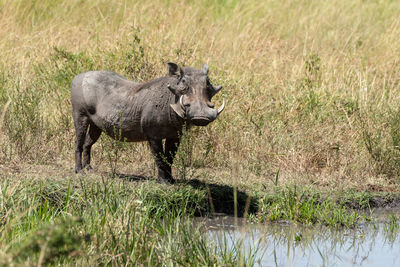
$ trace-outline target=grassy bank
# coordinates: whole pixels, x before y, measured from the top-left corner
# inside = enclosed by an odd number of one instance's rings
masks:
[[[206,238],[198,226],[193,224],[191,218],[196,213],[205,211],[207,199],[204,191],[182,186],[173,188],[156,184],[152,182],[139,184],[117,179],[104,178],[94,179],[85,179],[81,177],[76,179],[62,180],[48,178],[43,180],[33,180],[27,179],[17,182],[9,180],[2,180],[0,202],[2,212],[0,232],[1,247],[0,264],[6,266],[33,265],[67,265],[71,264],[86,265],[108,265],[183,266],[233,266],[237,264],[246,266],[255,264],[252,255],[243,255],[239,246],[235,250],[218,246],[216,242]]]
[[[215,212],[224,212],[255,223],[288,222],[309,226],[314,225],[323,225],[338,229],[358,227],[360,224],[375,223],[371,213],[377,200],[386,200],[377,207],[389,206],[393,207],[400,204],[400,195],[380,196],[368,193],[348,192],[338,192],[332,195],[311,188],[280,186],[267,190],[260,188],[256,193],[231,187],[193,180],[183,182],[173,186],[161,185],[150,180],[133,181],[132,177],[103,175],[94,173],[76,176],[74,175],[58,177],[57,173],[48,173],[47,177],[41,178],[41,171],[38,177],[29,173],[0,177],[0,208],[1,212],[0,237],[0,265],[28,266],[35,265],[110,265],[181,266],[253,266],[257,260],[254,253],[259,249],[257,244],[245,248],[239,239],[233,246],[206,236],[203,225],[194,221],[193,216],[209,216]],[[399,219],[396,215],[391,215],[385,225],[388,231],[398,231]]]

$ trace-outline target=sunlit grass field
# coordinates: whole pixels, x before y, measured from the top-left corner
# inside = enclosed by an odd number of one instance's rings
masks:
[[[216,96],[215,102],[220,103],[225,98],[228,104],[225,113],[210,126],[193,130],[190,166],[229,170],[236,164],[238,180],[251,180],[261,183],[271,182],[278,171],[282,182],[296,182],[326,185],[341,185],[370,189],[385,187],[398,182],[399,170],[399,89],[400,65],[399,18],[400,4],[396,1],[153,1],[144,3],[136,1],[13,1],[1,0],[0,5],[0,100],[2,131],[0,160],[4,164],[51,164],[56,160],[72,166],[72,146],[74,137],[69,96],[69,85],[75,74],[90,69],[110,69],[137,81],[149,80],[166,74],[166,62],[171,61],[187,66],[199,66],[206,61],[210,66],[212,83],[224,85],[223,93]],[[142,161],[143,153],[121,153],[135,167]],[[98,160],[102,151],[96,143],[95,167],[105,165],[104,160]],[[151,157],[146,145],[133,145],[131,149],[143,150],[147,162]]]
[[[33,247],[34,258],[17,254],[25,249],[24,244],[10,242],[15,238],[21,241],[31,232],[44,231],[54,223],[80,225],[79,217],[85,221],[84,208],[74,214],[67,191],[69,180],[83,191],[84,186],[78,182],[86,176],[73,174],[73,149],[74,137],[69,89],[73,77],[82,71],[105,69],[115,71],[135,81],[147,81],[167,74],[167,62],[173,61],[183,66],[201,67],[203,63],[209,63],[211,83],[223,85],[223,90],[212,100],[218,105],[225,99],[227,106],[221,116],[209,126],[193,128],[185,137],[173,167],[175,178],[185,183],[193,180],[227,186],[252,194],[287,186],[289,196],[293,185],[304,186],[328,193],[349,190],[399,193],[400,163],[400,1],[298,1],[294,0],[240,1],[185,1],[21,0],[0,0],[0,173],[2,196],[0,203],[4,224],[2,240],[9,242],[0,258],[10,262],[17,258],[23,263],[67,262],[45,253],[40,259],[43,246]],[[100,183],[110,183],[110,174],[137,175],[151,181],[155,176],[155,167],[147,143],[118,144],[103,135],[93,148],[93,173],[88,176]],[[89,242],[88,250],[80,250],[73,246],[62,257],[75,251],[88,253],[91,261],[103,264],[141,263],[151,265],[169,259],[182,265],[191,255],[170,256],[182,247],[172,247],[153,258],[151,251],[168,243],[150,243],[144,250],[128,259],[128,251],[134,251],[133,247],[142,243],[126,242],[122,252],[113,245],[110,231],[103,244],[84,241],[82,232],[96,237],[93,229],[77,227],[81,242]],[[62,188],[62,206],[43,211],[45,200],[40,194],[32,201],[39,207],[33,215],[50,214],[46,221],[40,216],[30,223],[29,202],[32,192],[14,191],[48,180]],[[203,248],[208,254],[192,264],[250,264],[252,259],[220,253]],[[282,202],[275,213],[260,209],[259,220],[267,220],[279,215],[286,202]],[[27,216],[28,226],[22,230],[9,228],[20,216]],[[103,219],[99,206],[94,212],[98,215],[89,224],[96,225]],[[132,189],[132,196],[118,200],[109,199],[110,203],[136,201]],[[116,211],[109,205],[107,212],[129,215],[130,208]],[[7,217],[8,205],[17,205],[20,210]],[[118,233],[126,233],[123,219],[118,217]],[[139,225],[150,225],[146,216],[137,218]],[[91,198],[82,191],[77,192],[83,202]],[[261,196],[259,200],[270,208],[268,198]],[[5,200],[13,197],[20,200],[18,205]],[[170,227],[182,218],[174,214]],[[153,235],[153,231],[141,230],[144,235]],[[197,236],[195,242],[200,247],[203,241]],[[189,198],[194,192],[181,193]],[[143,206],[130,204],[134,210]],[[103,248],[108,251],[106,255],[99,252]],[[183,227],[177,231],[192,231]],[[93,182],[91,192],[97,188]]]

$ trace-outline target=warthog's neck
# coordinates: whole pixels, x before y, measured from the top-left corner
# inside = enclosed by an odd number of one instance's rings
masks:
[[[113,136],[117,133],[128,141],[142,141],[151,138],[157,139],[176,138],[180,133],[184,124],[184,120],[177,115],[169,105],[178,102],[177,97],[170,92],[167,86],[170,81],[169,77],[164,77],[145,83],[135,85],[128,89],[120,90],[115,90],[115,95],[112,102],[111,113],[110,108],[102,116],[104,128],[109,135]]]

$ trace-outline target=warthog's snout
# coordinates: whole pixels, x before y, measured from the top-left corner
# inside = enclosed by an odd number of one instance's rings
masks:
[[[191,121],[194,125],[199,126],[205,126],[207,125],[216,119],[216,117],[212,118],[204,117],[194,117]]]
[[[215,106],[210,100],[204,101],[194,101],[189,96],[184,101],[184,96],[182,95],[179,100],[179,114],[188,121],[193,124],[197,126],[205,126],[216,119],[220,113],[221,114],[225,107],[225,100],[223,103],[218,109],[214,108]]]
[[[223,111],[225,105],[224,101],[223,104],[219,109],[215,109],[213,104],[209,101],[206,105],[202,104],[201,103],[200,108],[198,107],[193,112],[193,108],[191,106],[187,108],[188,120],[192,123],[197,126],[205,126],[216,119],[221,112]]]

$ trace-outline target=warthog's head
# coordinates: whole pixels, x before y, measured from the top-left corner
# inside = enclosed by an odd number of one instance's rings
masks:
[[[211,98],[222,89],[222,86],[214,86],[209,82],[208,74],[209,68],[205,63],[202,69],[197,69],[189,67],[181,68],[176,63],[168,63],[169,67],[169,75],[177,78],[176,83],[168,85],[169,90],[177,96],[179,100],[175,104],[171,104],[172,109],[181,117],[197,126],[204,126],[215,120],[219,114],[224,110],[224,102],[220,108],[216,109],[211,101]]]

